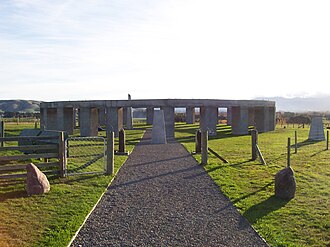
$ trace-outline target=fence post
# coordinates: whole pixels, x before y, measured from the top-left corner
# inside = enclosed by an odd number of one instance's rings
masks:
[[[291,146],[290,148],[291,144],[291,139],[289,136],[287,146],[287,167],[290,167],[291,163],[290,165],[291,162],[290,157],[290,150]]]
[[[202,130],[201,133],[201,146],[202,160],[202,164],[207,164],[208,160],[208,131],[206,130]]]
[[[1,138],[5,137],[4,130],[5,126],[4,128],[4,121],[0,121],[0,136]],[[1,148],[2,147],[4,146],[4,142],[2,140],[0,143]]]
[[[326,150],[329,150],[329,130],[327,130],[326,143]]]
[[[196,154],[201,153],[201,132],[199,129],[196,131],[195,142],[195,152]]]
[[[257,154],[258,156],[257,152],[258,136],[258,131],[254,129],[255,130],[251,130],[251,134],[252,146],[252,160],[256,160],[257,158]]]
[[[64,132],[60,132],[59,135],[59,153],[60,173],[60,177],[62,177],[62,178],[66,176],[67,159],[66,150],[65,139]]]
[[[295,131],[295,153],[297,153],[297,145],[298,147],[297,140],[297,131]]]
[[[107,135],[107,148],[106,153],[107,159],[106,174],[111,175],[115,174],[114,173],[114,132],[110,130],[109,131],[107,127],[106,137]]]
[[[125,153],[125,133],[124,129],[120,129],[119,132],[119,153]]]

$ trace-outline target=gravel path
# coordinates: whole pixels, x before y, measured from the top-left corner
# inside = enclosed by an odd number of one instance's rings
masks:
[[[150,144],[151,133],[148,131],[132,153],[103,197],[78,234],[71,246],[217,246],[268,246],[240,214],[228,199],[221,193],[219,189],[204,170],[186,150],[181,144],[174,142],[165,145],[161,144]]]

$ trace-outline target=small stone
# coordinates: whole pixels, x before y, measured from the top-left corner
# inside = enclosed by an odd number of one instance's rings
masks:
[[[294,198],[296,189],[296,182],[295,178],[294,173],[291,167],[286,167],[288,168],[283,169],[276,174],[275,177],[275,196],[282,199],[290,199]]]
[[[42,194],[48,192],[50,189],[50,185],[48,180],[45,174],[40,171],[37,166],[36,166],[32,163],[31,163],[26,166],[27,173],[26,186],[26,190],[28,195],[38,194]]]

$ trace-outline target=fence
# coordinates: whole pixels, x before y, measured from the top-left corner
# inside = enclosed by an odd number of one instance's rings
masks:
[[[0,156],[0,178],[18,178],[25,177],[26,173],[21,172],[26,169],[26,163],[22,165],[22,161],[30,160],[33,159],[35,165],[46,173],[56,173],[63,177],[66,166],[65,147],[64,132],[58,132],[58,136],[27,136],[5,137],[0,137],[0,142],[7,144],[0,147],[0,154],[4,153],[6,154]],[[29,145],[18,145],[19,142],[27,142],[32,143]],[[50,159],[50,162],[40,162],[40,159],[46,160]],[[13,164],[13,162],[17,163],[19,164]]]
[[[90,174],[101,173],[105,173],[106,169],[106,142],[105,138],[99,137],[70,137],[66,140],[67,156],[67,164],[66,168],[65,175]]]

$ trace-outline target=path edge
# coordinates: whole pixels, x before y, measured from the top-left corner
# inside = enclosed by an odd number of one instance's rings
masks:
[[[65,246],[70,247],[79,233],[82,228],[85,224],[89,217],[93,212],[103,197],[104,195],[108,190],[108,189],[114,180],[117,176],[117,175],[121,169],[125,164],[127,160],[119,167],[119,168],[116,172],[113,177],[108,184],[103,193],[102,193],[97,201],[93,207],[90,211],[86,216],[83,222],[76,232],[75,233],[68,244]],[[131,152],[132,153],[137,145],[138,145],[145,134],[146,132],[146,130],[145,130],[142,135],[141,139],[140,140],[134,147]]]

